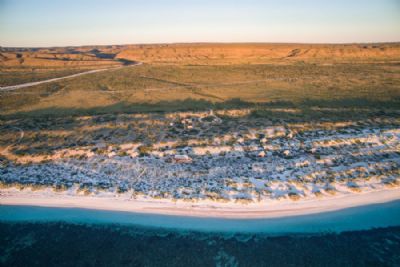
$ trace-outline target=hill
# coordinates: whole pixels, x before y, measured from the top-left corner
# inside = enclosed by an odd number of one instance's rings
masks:
[[[384,60],[400,60],[400,44],[354,44],[332,45],[304,44],[186,44],[126,46],[117,54],[117,58],[133,60],[137,60],[150,63],[197,64],[232,64],[245,63],[250,64],[273,63],[289,63],[294,61],[331,62],[377,61]]]

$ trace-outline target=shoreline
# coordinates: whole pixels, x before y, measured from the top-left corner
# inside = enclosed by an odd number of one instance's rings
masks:
[[[233,219],[264,219],[289,217],[322,213],[334,211],[366,205],[384,203],[396,200],[400,200],[400,188],[394,189],[387,189],[362,193],[355,193],[335,196],[319,199],[316,198],[296,201],[284,200],[274,200],[257,203],[246,204],[230,203],[221,203],[208,201],[190,202],[164,200],[142,199],[134,199],[111,197],[78,196],[74,196],[45,192],[31,192],[4,190],[0,190],[0,205],[32,206],[62,208],[74,208],[147,214],[191,217],[210,218]]]

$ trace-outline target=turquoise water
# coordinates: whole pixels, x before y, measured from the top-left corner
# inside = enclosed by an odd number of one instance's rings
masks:
[[[64,222],[75,223],[108,224],[136,225],[141,226],[181,230],[206,232],[261,233],[271,234],[304,233],[336,232],[362,230],[367,230],[373,228],[395,226],[400,226],[400,201],[387,202],[389,203],[369,205],[345,209],[338,211],[307,215],[268,219],[225,219],[172,216],[96,210],[73,208],[53,208],[26,206],[0,206],[0,221],[7,222]]]

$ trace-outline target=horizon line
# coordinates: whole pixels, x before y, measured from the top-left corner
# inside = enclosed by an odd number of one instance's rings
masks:
[[[205,41],[193,42],[163,42],[131,43],[123,43],[99,44],[77,45],[65,45],[43,46],[4,46],[0,45],[0,48],[12,48],[29,49],[52,48],[80,47],[91,47],[114,46],[137,46],[144,45],[142,46],[159,45],[182,45],[189,44],[193,45],[200,44],[227,44],[225,45],[233,44],[231,45],[240,44],[256,44],[263,45],[261,44],[270,45],[351,45],[374,44],[400,44],[400,40],[398,41],[381,41],[359,42],[209,42]]]

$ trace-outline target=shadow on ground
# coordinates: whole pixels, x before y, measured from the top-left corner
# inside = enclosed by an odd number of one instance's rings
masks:
[[[361,98],[347,98],[345,99],[323,100],[314,100],[308,99],[297,103],[286,101],[282,101],[258,103],[248,102],[237,99],[233,99],[223,102],[214,102],[203,100],[188,99],[180,101],[163,101],[156,103],[137,103],[119,102],[113,105],[90,108],[66,108],[54,107],[26,112],[17,112],[5,115],[0,115],[0,119],[7,119],[33,117],[54,117],[77,116],[89,116],[109,114],[132,113],[158,113],[188,111],[206,111],[212,109],[216,110],[227,109],[245,109],[249,108],[253,109],[252,115],[261,117],[280,118],[284,119],[297,118],[302,118],[309,119],[324,116],[328,118],[332,116],[337,117],[344,116],[348,118],[362,116],[370,112],[376,115],[389,115],[393,112],[400,110],[400,99],[395,98],[389,101],[377,101]],[[299,109],[300,112],[293,113],[278,111],[272,109]],[[327,110],[318,110],[318,108],[323,109]],[[356,114],[360,112],[363,114]]]

